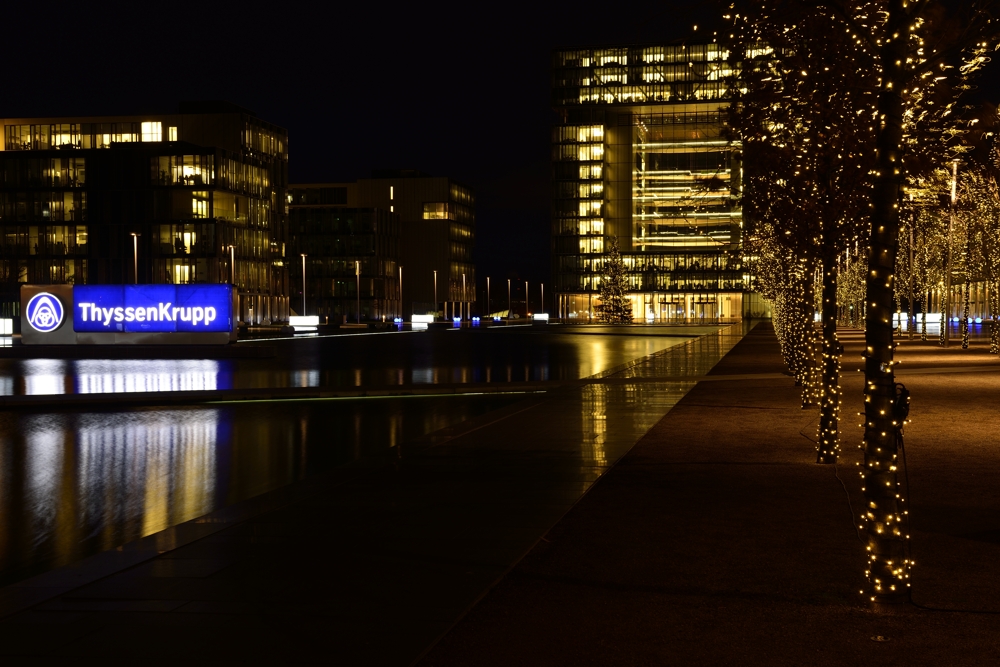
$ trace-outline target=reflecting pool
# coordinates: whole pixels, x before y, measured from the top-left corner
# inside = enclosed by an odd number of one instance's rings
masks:
[[[363,458],[383,455],[401,443],[522,399],[523,395],[493,395],[229,404],[203,407],[96,412],[17,413],[0,411],[0,585],[119,545],[327,469]]]

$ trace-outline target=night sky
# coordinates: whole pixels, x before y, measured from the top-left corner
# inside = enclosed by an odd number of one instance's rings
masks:
[[[6,93],[0,100],[0,117],[116,114],[175,111],[179,100],[222,99],[238,104],[289,130],[289,165],[291,182],[355,180],[379,168],[406,168],[456,178],[477,191],[477,262],[480,279],[512,277],[548,282],[549,266],[550,52],[560,47],[660,41],[689,35],[692,26],[718,15],[703,1],[636,3],[566,2],[556,9],[537,3],[291,3],[156,3],[143,10],[135,2],[80,3],[67,9],[39,12],[29,3],[4,7]]]
[[[406,168],[453,177],[477,190],[477,261],[480,280],[510,277],[549,282],[550,52],[559,47],[661,42],[690,36],[696,23],[699,36],[709,34],[719,13],[710,0],[629,3],[565,2],[555,9],[543,3],[333,3],[322,6],[295,3],[151,4],[147,10],[132,2],[80,3],[67,9],[39,11],[30,2],[4,7],[6,93],[0,100],[0,117],[173,112],[180,100],[223,99],[251,109],[263,119],[288,128],[291,182],[355,180],[378,168]]]

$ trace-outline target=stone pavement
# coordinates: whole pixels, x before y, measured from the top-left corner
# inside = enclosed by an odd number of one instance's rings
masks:
[[[861,405],[861,332],[845,332],[843,455],[838,467],[815,465],[816,412],[800,409],[799,390],[779,374],[783,368],[772,329],[762,325],[753,330],[712,370],[717,382],[700,381],[419,664],[429,667],[460,665],[993,665],[1000,661],[1000,365],[981,335],[970,350],[941,350],[934,342],[900,342],[900,378],[912,392],[911,422],[906,431],[916,605],[887,616],[869,612],[862,597],[864,550],[851,518],[862,506],[858,473],[860,433],[855,416]]]
[[[571,383],[394,449],[395,460],[346,466],[150,536],[70,566],[0,589],[0,665],[35,665],[101,661],[151,665],[286,664],[408,665],[443,635],[555,525],[610,467],[677,403],[743,336],[742,325],[693,340],[578,382]]]

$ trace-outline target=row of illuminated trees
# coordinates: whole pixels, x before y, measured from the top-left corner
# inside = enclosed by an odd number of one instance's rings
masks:
[[[1000,226],[995,164],[975,165],[968,156],[974,136],[962,114],[961,95],[999,42],[992,1],[955,3],[944,0],[755,0],[733,3],[727,15],[729,57],[737,59],[733,127],[744,147],[743,212],[749,226],[744,242],[758,290],[773,303],[775,329],[787,364],[803,388],[803,404],[819,405],[818,463],[836,463],[840,448],[840,345],[837,338],[838,320],[865,328],[865,376],[864,405],[864,459],[861,475],[865,504],[861,519],[866,534],[868,594],[876,606],[909,600],[911,564],[903,528],[907,511],[897,472],[902,429],[908,409],[908,395],[894,379],[894,316],[905,306],[911,317],[932,302],[946,321],[954,309],[949,295],[961,293],[965,313],[972,283],[988,281],[994,322],[996,317]],[[958,159],[965,161],[957,179],[950,167]]]

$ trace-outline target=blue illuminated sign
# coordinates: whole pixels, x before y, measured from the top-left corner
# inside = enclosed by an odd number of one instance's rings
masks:
[[[228,332],[232,331],[232,290],[230,285],[205,285],[76,285],[73,290],[74,312],[73,327],[75,332],[104,333]]]

